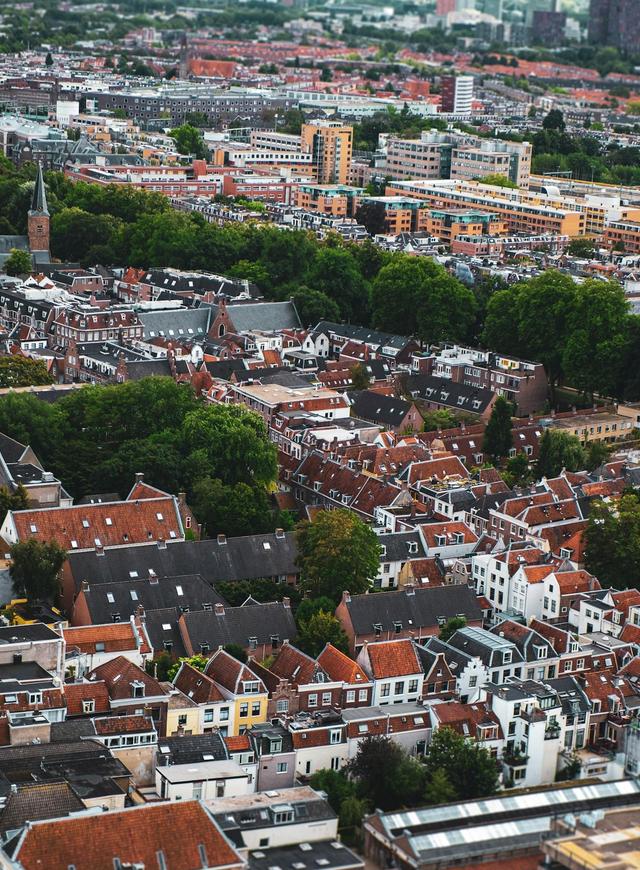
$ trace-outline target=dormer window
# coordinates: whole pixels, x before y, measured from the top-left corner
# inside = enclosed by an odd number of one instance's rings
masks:
[[[411,542],[408,542],[408,551],[410,554],[414,554],[418,552],[418,546],[417,542],[413,541],[409,541]]]
[[[207,655],[210,650],[210,644],[205,642],[200,644],[200,653],[203,655]]]
[[[446,536],[444,535],[436,535],[435,537],[436,545],[438,546],[442,546],[446,545]]]
[[[243,681],[243,690],[244,694],[255,694],[259,693],[259,681]]]
[[[143,682],[136,680],[131,683],[132,697],[137,698],[141,698],[145,696],[145,685]]]
[[[504,651],[503,656],[503,664],[510,664],[512,661],[512,652],[510,651]]]
[[[547,648],[542,646],[537,646],[533,648],[535,648],[538,660],[539,659],[543,659],[547,657]]]

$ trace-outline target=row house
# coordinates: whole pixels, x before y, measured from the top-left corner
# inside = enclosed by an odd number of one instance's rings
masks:
[[[413,640],[400,640],[365,643],[356,660],[373,683],[372,703],[381,706],[417,702],[423,695],[424,671]]]
[[[440,692],[447,694],[451,692],[463,703],[475,703],[484,699],[484,688],[490,680],[490,672],[481,658],[441,640],[437,637],[430,637],[424,642],[424,647],[418,649],[425,672],[425,678],[429,674],[434,658],[440,662],[443,674],[447,677],[445,690],[444,683],[440,683]],[[427,682],[427,694],[437,694],[438,684],[434,683],[433,687],[434,691],[430,692],[431,684]]]
[[[349,342],[352,348],[357,343],[367,348],[367,357],[386,360],[393,369],[402,364],[408,365],[414,352],[418,350],[418,342],[410,338],[395,335],[351,324],[321,321],[314,328],[303,342],[303,350],[322,356],[331,356],[338,358],[345,344]]]
[[[415,639],[420,644],[427,638],[438,634],[441,628],[453,617],[464,617],[468,625],[481,627],[483,620],[483,613],[475,593],[467,586],[438,586],[422,588],[407,585],[401,590],[369,594],[351,595],[345,591],[335,613],[349,639],[350,653],[357,656],[364,644],[385,640]]]
[[[509,599],[509,609],[511,613],[523,616],[527,620],[534,618],[550,621],[566,621],[574,600],[578,597],[599,590],[600,584],[594,576],[583,570],[562,570],[551,564],[521,566],[512,578]]]
[[[581,635],[599,632],[615,637],[619,637],[625,624],[629,620],[631,611],[635,614],[640,613],[640,590],[634,589],[619,591],[610,589],[604,590],[597,589],[590,594],[586,594],[582,597],[573,599],[569,609],[568,621]]]
[[[274,383],[247,383],[234,385],[232,393],[234,402],[245,405],[252,410],[261,415],[269,426],[274,416],[280,412],[306,411],[321,416],[327,420],[344,419],[350,417],[350,401],[344,394],[329,389],[303,386],[293,388]]]
[[[61,294],[48,294],[36,288],[20,288],[8,283],[0,287],[0,324],[5,332],[12,333],[18,326],[25,326],[30,327],[38,338],[45,338],[50,334],[55,317],[62,306]]]
[[[462,703],[456,700],[433,702],[429,707],[430,721],[434,732],[441,728],[449,728],[455,731],[466,739],[472,741],[496,758],[501,757],[504,741],[504,731],[498,718],[486,703]]]
[[[86,677],[87,683],[104,682],[109,695],[110,715],[125,716],[151,716],[157,733],[161,736],[166,736],[167,711],[169,700],[169,693],[158,680],[123,656],[119,656],[94,668]]]
[[[232,714],[233,704],[222,693],[213,679],[190,665],[187,661],[183,661],[173,680],[173,686],[197,706],[198,719],[195,729],[190,729],[196,734],[206,734],[215,732],[227,737],[230,728],[235,732]],[[183,729],[188,721],[188,715],[183,713],[184,720]],[[169,735],[173,732],[168,730]]]
[[[332,710],[290,720],[286,724],[292,738],[293,748],[296,754],[296,773],[298,778],[307,779],[317,772],[324,769],[341,770],[349,760],[348,747],[346,731],[347,727],[340,714]]]
[[[348,508],[367,520],[373,520],[377,509],[403,505],[411,506],[412,500],[410,494],[399,487],[359,472],[350,469],[333,460],[323,457],[321,453],[314,451],[305,457],[294,471],[284,471],[284,484],[289,486],[295,499],[304,504],[317,506],[323,509]]]
[[[70,307],[58,313],[52,325],[52,341],[57,347],[66,348],[73,342],[77,345],[89,342],[101,342],[114,341],[120,344],[129,344],[143,337],[144,327],[136,312],[131,309],[118,307],[102,309],[88,305]]]
[[[230,734],[242,734],[251,728],[253,724],[259,724],[266,721],[268,700],[268,692],[262,681],[256,676],[248,666],[239,661],[222,649],[218,649],[208,661],[204,673],[215,682],[223,697],[229,702],[231,707]]]
[[[342,711],[342,717],[346,724],[347,753],[350,760],[356,755],[361,741],[369,737],[383,737],[394,742],[410,755],[423,756],[431,739],[432,729],[429,717],[429,710],[419,701],[417,702],[400,703],[392,706],[368,706],[355,709]]]

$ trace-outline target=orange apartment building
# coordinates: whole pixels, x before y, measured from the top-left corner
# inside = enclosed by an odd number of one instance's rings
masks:
[[[317,120],[311,123],[303,124],[301,131],[301,143],[302,151],[312,153],[312,164],[315,169],[318,182],[322,184],[347,184],[349,180],[352,152],[353,127],[344,125],[340,122],[325,120]]]
[[[352,187],[344,184],[301,184],[294,193],[294,204],[308,211],[336,217],[353,217],[364,194],[364,189]]]
[[[504,222],[507,232],[533,232],[537,234],[551,233],[572,236],[584,235],[586,224],[585,212],[576,208],[563,208],[553,200],[551,205],[543,194],[534,195],[518,190],[503,188],[495,188],[470,181],[450,180],[414,180],[410,181],[392,181],[385,190],[388,195],[409,197],[421,200],[436,210],[467,210],[493,212],[497,220]]]

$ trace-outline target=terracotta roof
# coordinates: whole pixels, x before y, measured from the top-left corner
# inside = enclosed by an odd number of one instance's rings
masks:
[[[88,676],[89,681],[100,680],[104,681],[109,692],[110,698],[117,700],[133,698],[131,682],[142,682],[145,687],[145,696],[158,696],[167,694],[160,683],[123,656],[119,656],[95,668]]]
[[[218,650],[210,659],[205,669],[205,673],[222,686],[235,694],[243,694],[242,682],[259,679],[248,667],[236,659],[224,650]]]
[[[463,522],[449,522],[432,523],[420,526],[420,532],[426,544],[431,548],[437,547],[442,545],[437,543],[436,536],[440,536],[444,535],[446,538],[446,546],[455,545],[454,534],[462,534],[464,537],[463,543],[468,544],[475,544],[478,540],[478,536]]]
[[[251,747],[249,736],[246,734],[235,736],[226,736],[223,738],[227,747],[230,752],[235,752],[248,751]]]
[[[576,571],[556,572],[555,577],[562,595],[582,592],[586,592],[600,589],[600,584],[596,577],[583,570]]]
[[[180,690],[185,695],[198,704],[204,704],[214,702],[224,701],[224,697],[212,679],[186,662],[185,661],[174,679],[174,686]]]
[[[169,494],[143,481],[136,481],[128,495],[126,501],[138,500],[145,500],[170,497]]]
[[[122,716],[113,716],[105,718],[97,718],[93,720],[96,732],[99,736],[116,735],[126,733],[137,733],[154,731],[155,729],[151,716],[137,715],[124,715]]]
[[[477,730],[483,726],[490,728],[495,727],[497,730],[495,739],[502,738],[503,736],[499,721],[495,714],[483,704],[465,704],[455,701],[447,701],[433,706],[432,711],[439,723],[440,727],[449,727],[463,735],[476,738],[482,737],[482,733]]]
[[[122,865],[136,864],[151,868],[158,866],[158,853],[162,853],[167,868],[190,870],[204,865],[212,867],[241,866],[242,860],[202,805],[196,801],[153,804],[92,815],[82,815],[51,821],[32,823],[27,829],[14,857],[27,870],[67,870],[71,865],[77,870],[113,870],[116,857]]]
[[[328,643],[318,657],[317,661],[332,680],[354,685],[359,684],[368,683],[369,679],[363,670],[357,663],[344,653],[336,648],[332,644]]]
[[[531,584],[537,584],[543,581],[549,574],[553,573],[554,569],[554,565],[526,565],[522,569],[528,583]]]
[[[372,676],[376,679],[380,679],[422,673],[422,668],[413,644],[412,640],[400,640],[369,643],[366,648],[371,668]]]
[[[110,708],[110,701],[108,688],[104,681],[96,680],[89,683],[77,683],[65,684],[64,693],[67,709],[67,716],[85,715],[82,702],[94,700],[94,713],[96,714],[108,712]]]
[[[409,564],[409,568],[414,579],[420,583],[432,585],[442,585],[444,581],[444,572],[442,569],[442,564],[437,558],[424,558],[426,559],[411,560]]]
[[[635,644],[640,646],[640,627],[634,625],[628,622],[623,628],[619,638],[622,641]]]
[[[281,647],[269,669],[272,673],[280,678],[289,680],[292,684],[297,686],[312,683],[315,673],[320,669],[314,659],[290,644],[286,643]]]
[[[52,508],[9,512],[16,527],[18,539],[22,541],[32,538],[42,541],[54,540],[67,550],[93,549],[162,540],[183,540],[182,524],[172,497],[154,499],[91,504],[71,507]]]
[[[96,653],[96,643],[104,643],[104,652],[110,652],[128,650],[136,650],[138,646],[135,630],[130,622],[121,622],[98,625],[71,627],[64,629],[63,633],[67,647],[77,647],[84,653]]]
[[[426,461],[412,463],[409,469],[408,478],[409,484],[413,484],[419,481],[442,480],[448,478],[459,478],[465,480],[469,478],[469,473],[465,466],[457,456],[447,456]]]

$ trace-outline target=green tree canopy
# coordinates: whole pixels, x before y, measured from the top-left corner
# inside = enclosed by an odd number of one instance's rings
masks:
[[[464,339],[474,323],[476,304],[473,292],[452,276],[441,266],[431,259],[401,255],[382,267],[373,282],[371,298],[373,324],[378,328],[402,335],[416,335],[425,342],[432,343],[445,339],[456,340]]]
[[[304,652],[314,658],[318,656],[328,642],[343,652],[348,653],[348,639],[338,619],[330,612],[320,610],[305,620],[298,618],[299,630],[296,645]]]
[[[467,739],[449,727],[436,729],[428,746],[425,758],[425,768],[428,792],[430,786],[438,797],[443,792],[443,781],[442,772],[444,772],[454,794],[454,799],[462,800],[487,797],[496,793],[499,783],[498,767],[496,761],[488,751],[472,741]]]
[[[0,357],[0,387],[4,388],[11,387],[20,387],[46,385],[52,384],[54,380],[48,371],[45,364],[42,360],[38,360],[18,355]]]
[[[337,602],[345,589],[354,594],[366,591],[379,570],[380,546],[375,533],[355,513],[342,509],[327,511],[320,511],[311,522],[303,522],[297,532],[299,562],[302,588],[313,597],[325,596]]]
[[[585,534],[585,567],[598,578],[603,587],[611,586],[618,589],[640,588],[640,500],[634,491],[623,495],[617,506],[609,505],[601,501],[594,501],[591,505],[588,524]]]
[[[173,681],[183,663],[185,663],[202,672],[206,669],[209,659],[205,656],[197,654],[190,657],[181,657],[168,671],[168,680]]]
[[[446,642],[458,630],[465,627],[467,623],[466,618],[461,616],[450,617],[440,630],[439,635],[439,639]]]
[[[356,755],[348,764],[348,773],[356,782],[358,796],[367,799],[376,809],[391,810],[404,806],[413,805],[421,799],[424,783],[424,770],[421,764],[408,756],[398,744],[386,738],[378,736],[367,736],[359,743]]]
[[[15,593],[35,601],[54,601],[59,592],[60,584],[60,572],[66,558],[66,552],[56,541],[44,542],[32,538],[13,544],[10,550],[11,562],[9,570]]]
[[[552,478],[560,474],[563,468],[569,471],[577,471],[585,468],[586,462],[585,454],[579,439],[575,436],[560,430],[545,429],[539,444],[539,453],[536,468],[537,478],[545,477]]]
[[[511,410],[509,402],[502,396],[498,396],[494,404],[489,420],[485,429],[483,441],[483,449],[495,462],[507,456],[513,445]]]
[[[30,253],[28,251],[16,248],[12,248],[4,264],[4,269],[7,275],[12,276],[18,276],[27,275],[32,271],[33,267]]]
[[[200,130],[190,124],[186,123],[169,131],[169,136],[174,139],[178,153],[186,155],[191,155],[197,158],[203,158],[207,156],[207,150],[203,139]]]

